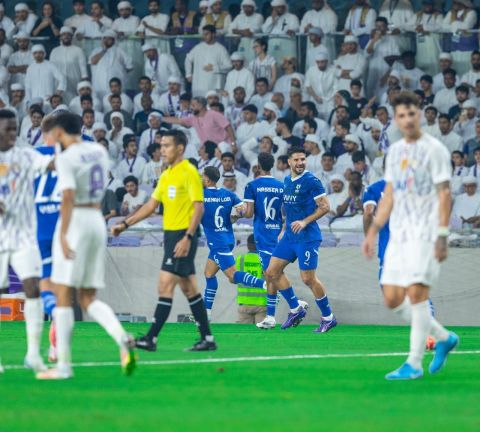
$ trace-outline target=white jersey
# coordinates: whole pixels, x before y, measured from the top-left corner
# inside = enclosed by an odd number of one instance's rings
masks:
[[[0,252],[13,251],[28,247],[37,243],[37,224],[34,197],[34,180],[37,174],[45,171],[52,158],[51,156],[43,155],[31,148],[25,147],[15,147],[5,152],[0,152],[0,206],[4,208],[4,213],[0,211]]]
[[[439,223],[439,204],[437,194],[436,185],[451,180],[451,171],[450,156],[444,145],[435,138],[424,133],[416,143],[408,143],[403,139],[394,143],[389,149],[386,161],[385,181],[392,184],[393,190],[393,208],[389,223],[392,241],[398,242],[417,241],[432,242],[436,240]]]
[[[58,187],[60,191],[71,189],[75,191],[75,205],[96,204],[101,203],[104,194],[108,184],[109,158],[107,150],[100,144],[88,142],[82,142],[69,147],[58,156],[56,162],[56,168],[58,175]]]

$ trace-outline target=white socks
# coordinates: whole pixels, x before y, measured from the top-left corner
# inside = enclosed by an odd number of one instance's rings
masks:
[[[71,341],[74,324],[74,313],[72,307],[59,307],[58,305],[54,311],[54,315],[56,327],[57,353],[58,363],[58,369],[63,372],[71,372]]]
[[[99,300],[95,300],[88,306],[87,311],[92,318],[107,331],[108,334],[115,340],[119,347],[123,347],[123,342],[125,338],[126,334],[118,319],[111,308],[105,303]]]
[[[27,357],[30,359],[36,359],[40,358],[40,345],[43,328],[43,307],[42,300],[39,298],[32,299],[28,298],[25,300],[24,315],[26,324],[27,344]]]
[[[436,340],[437,341],[444,341],[449,338],[449,333],[436,319],[432,317],[431,322],[431,326],[430,333]]]
[[[398,315],[401,319],[410,324],[412,316],[411,311],[411,303],[410,298],[406,294],[404,300],[398,307],[392,309],[393,312]]]
[[[428,300],[415,304],[411,304],[411,320],[410,343],[410,352],[407,361],[414,369],[422,369],[422,362],[425,350],[425,342],[430,332],[432,325],[432,317]]]

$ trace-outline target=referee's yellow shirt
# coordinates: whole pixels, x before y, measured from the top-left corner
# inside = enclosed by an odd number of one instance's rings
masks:
[[[152,195],[153,198],[163,204],[164,213],[163,215],[164,219],[163,223],[164,229],[170,231],[187,229],[190,223],[194,210],[193,202],[203,202],[203,188],[201,178],[196,168],[188,160],[184,160],[174,167],[170,167],[160,175],[159,181]]]

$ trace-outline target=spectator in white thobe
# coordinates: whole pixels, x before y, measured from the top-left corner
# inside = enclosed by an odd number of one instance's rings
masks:
[[[473,100],[469,99],[461,104],[462,109],[458,120],[455,124],[453,130],[456,133],[461,137],[464,143],[476,137],[476,124],[478,120],[476,104]]]
[[[357,79],[363,82],[367,67],[367,63],[364,54],[360,52],[358,38],[352,35],[346,35],[344,39],[344,46],[345,54],[339,56],[334,64],[336,79],[336,90],[346,90],[350,92],[350,85],[352,80]]]
[[[448,150],[450,154],[454,151],[462,151],[463,147],[463,141],[461,137],[452,130],[452,123],[450,118],[445,114],[440,114],[438,122],[440,131],[440,134],[437,138],[445,145]]]
[[[435,95],[440,89],[445,88],[443,72],[448,69],[451,69],[453,65],[453,60],[451,54],[446,52],[443,52],[439,54],[438,63],[440,72],[436,74],[433,78],[433,83],[432,90]],[[457,74],[455,85],[460,85],[460,80]]]
[[[243,119],[244,121],[238,127],[236,131],[237,145],[241,150],[242,144],[252,138],[257,139],[264,135],[264,131],[262,125],[257,119],[258,111],[257,107],[253,104],[249,104],[243,108],[242,113]]]
[[[300,29],[300,24],[296,15],[289,13],[287,4],[285,0],[273,0],[271,3],[272,9],[272,13],[266,20],[262,27],[262,32],[265,33],[277,35],[282,34],[287,34],[292,36]]]
[[[456,97],[455,85],[457,77],[455,70],[451,69],[447,69],[443,72],[444,82],[444,88],[443,88],[436,92],[433,104],[438,110],[439,112],[444,114],[448,113],[450,109],[458,103]]]
[[[61,45],[53,49],[50,55],[50,60],[66,78],[66,89],[65,94],[63,97],[65,103],[69,103],[76,95],[76,87],[79,82],[88,79],[87,63],[85,54],[81,48],[72,44],[73,34],[73,29],[63,26],[60,31],[60,37]]]
[[[181,110],[180,106],[181,86],[181,78],[173,76],[168,79],[168,90],[160,96],[157,108],[167,116],[175,117],[179,114]]]
[[[169,21],[169,16],[165,14],[160,13],[160,2],[157,0],[149,0],[148,7],[150,14],[144,17],[141,21],[136,31],[138,35],[144,37],[153,36],[157,36],[162,35],[166,33]]]
[[[94,93],[93,95],[93,90],[92,86],[90,82],[85,80],[78,83],[76,87],[77,92],[77,96],[76,96],[70,101],[69,108],[71,112],[80,115],[82,114],[81,101],[81,97],[87,95],[92,97],[93,105],[94,110],[98,111],[102,111],[103,107],[102,103]]]
[[[73,0],[73,9],[75,13],[64,21],[64,26],[70,27],[75,31],[85,23],[90,20],[89,15],[85,13],[85,0]]]
[[[120,96],[121,100],[121,105],[122,109],[130,115],[133,115],[134,108],[132,100],[127,94],[123,92],[122,82],[117,78],[115,77],[109,80],[109,93],[105,95],[102,101],[103,108],[105,113],[110,112],[113,108],[110,101],[111,96],[114,95]]]
[[[147,43],[142,46],[142,50],[145,56],[145,61],[144,72],[152,81],[154,92],[161,94],[168,90],[168,79],[171,77],[178,77],[183,85],[182,75],[175,59],[172,55],[164,53],[160,53],[156,47],[150,43]]]
[[[420,89],[420,78],[426,73],[417,67],[416,68],[415,59],[415,53],[412,51],[406,51],[402,53],[400,63],[398,60],[393,66],[393,70],[397,71],[400,77],[400,85],[403,90],[413,91],[419,89]]]
[[[109,83],[110,79],[116,77],[124,84],[127,74],[133,69],[132,60],[128,55],[115,44],[116,38],[116,33],[112,30],[108,30],[103,34],[102,41],[102,47],[95,49],[91,54],[89,60],[92,71],[92,83],[97,95],[101,98],[109,92]]]
[[[150,78],[142,75],[139,79],[139,88],[140,92],[136,94],[133,100],[133,116],[142,111],[143,109],[142,104],[142,100],[143,96],[149,96],[152,100],[154,108],[158,109],[160,102],[161,96],[157,93],[153,93],[153,86]]]
[[[48,99],[54,94],[62,94],[66,89],[66,82],[64,76],[53,63],[45,59],[46,52],[44,46],[39,44],[32,47],[32,54],[35,61],[28,67],[25,80],[26,98],[27,102],[38,96],[44,100]]]
[[[140,19],[136,16],[132,15],[132,4],[128,1],[122,1],[118,3],[117,8],[119,14],[119,18],[115,19],[112,25],[112,29],[117,32],[119,37],[128,36],[135,34],[140,24]]]
[[[315,58],[320,52],[326,55],[330,64],[332,61],[332,56],[330,52],[325,44],[323,44],[323,40],[325,37],[324,33],[322,29],[317,27],[310,27],[308,31],[308,41],[307,49],[305,65],[305,72],[311,67],[316,65]]]
[[[209,90],[216,90],[222,87],[221,73],[225,73],[231,69],[231,63],[229,54],[225,47],[216,41],[216,28],[212,25],[208,25],[203,28],[203,41],[194,47],[187,55],[185,61],[185,69],[186,79],[192,83],[192,92],[193,96],[199,96],[203,97]]]
[[[475,89],[477,81],[480,80],[480,52],[476,51],[471,54],[471,69],[467,72],[461,77],[460,82],[468,85],[472,88]]]
[[[84,20],[82,24],[78,27],[75,34],[76,38],[80,40],[84,38],[87,39],[95,38],[99,38],[103,36],[104,32],[111,28],[113,21],[108,17],[104,15],[104,8],[103,3],[98,1],[94,1],[91,5],[90,16],[88,20]]]
[[[9,17],[5,16],[5,11],[3,3],[1,4],[0,5],[0,28],[2,28],[5,32],[6,37],[7,39],[11,39],[16,30],[15,24],[14,23]]]
[[[18,32],[23,32],[30,35],[34,27],[37,20],[37,16],[31,12],[27,4],[22,2],[17,4],[14,9],[15,13],[15,26]]]
[[[243,87],[246,95],[246,100],[249,100],[253,94],[255,89],[255,80],[251,71],[244,67],[245,59],[242,53],[238,52],[234,52],[230,57],[233,68],[227,75],[224,88],[221,92],[221,95],[227,99],[228,104],[234,103],[233,92],[236,87]]]
[[[18,50],[12,53],[9,58],[7,64],[8,73],[10,73],[11,83],[18,83],[24,85],[27,68],[34,61],[29,46],[30,42],[30,38],[25,32],[18,32],[14,38],[17,44]]]
[[[289,100],[292,87],[292,80],[296,79],[300,81],[300,87],[302,87],[305,78],[303,75],[296,72],[296,61],[297,61],[295,57],[284,57],[282,65],[283,74],[276,82],[274,88],[274,93],[282,93],[285,100]]]
[[[480,195],[477,191],[477,182],[475,176],[469,175],[462,178],[462,182],[465,192],[455,197],[455,199],[452,211],[452,217],[460,219],[465,224],[472,224],[480,222]]]
[[[333,107],[333,99],[335,83],[335,69],[328,65],[328,60],[325,54],[319,53],[316,58],[316,65],[308,69],[305,79],[305,87],[306,91],[310,97],[310,100],[314,102],[320,115],[326,118]]]
[[[375,27],[375,21],[377,17],[376,11],[369,5],[367,0],[355,0],[355,3],[349,11],[344,26],[346,34],[350,34],[356,36],[359,40],[360,47],[364,49],[369,41],[371,33]]]
[[[208,8],[207,12],[203,17],[200,23],[199,28],[200,35],[205,25],[213,25],[216,29],[219,34],[223,34],[227,33],[232,20],[231,16],[227,10],[222,10],[222,0],[208,0]]]
[[[394,37],[401,52],[412,49],[409,36],[400,33],[407,30],[414,15],[414,13],[411,0],[384,0],[380,9],[378,16],[383,17],[388,21],[389,29]]]

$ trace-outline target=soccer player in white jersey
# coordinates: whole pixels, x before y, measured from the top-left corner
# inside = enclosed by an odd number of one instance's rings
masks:
[[[435,355],[429,367],[430,374],[438,372],[444,366],[448,353],[459,343],[458,335],[448,331],[432,317],[428,300],[430,288],[437,284],[441,262],[447,258],[447,238],[452,199],[450,189],[451,170],[450,157],[444,145],[436,139],[421,131],[421,112],[416,95],[408,92],[402,92],[394,101],[394,117],[403,137],[389,148],[386,163],[385,179],[387,183],[374,220],[369,229],[362,247],[364,254],[370,258],[374,255],[376,236],[389,219],[390,238],[386,251],[381,281],[387,306],[411,325],[409,354],[405,363],[398,369],[386,375],[388,380],[407,380],[420,378],[424,375],[422,363],[427,336],[431,334],[436,340]]]
[[[31,148],[15,146],[16,139],[17,125],[15,114],[9,110],[0,110],[0,288],[8,288],[8,265],[10,264],[22,282],[26,297],[24,310],[27,338],[27,353],[25,359],[25,366],[37,372],[47,369],[40,355],[40,344],[43,327],[43,306],[40,297],[39,284],[42,268],[36,233],[37,226],[33,187],[36,174],[48,170],[53,157],[42,155]]]
[[[83,310],[87,311],[90,316],[101,325],[120,347],[121,363],[126,374],[131,374],[135,367],[134,340],[126,333],[111,308],[96,298],[96,290],[106,287],[104,279],[107,237],[107,233],[101,210],[101,201],[107,188],[109,164],[109,156],[104,147],[96,143],[86,143],[81,140],[81,119],[72,113],[60,113],[51,120],[49,134],[62,146],[62,152],[57,156],[55,164],[58,177],[58,187],[62,194],[60,218],[57,224],[53,242],[53,266],[51,280],[55,285],[57,297],[57,305],[54,315],[57,332],[57,367],[37,374],[37,379],[67,379],[73,377],[71,361],[71,339],[74,323],[74,315],[72,305],[72,288],[78,288],[78,301]]]

